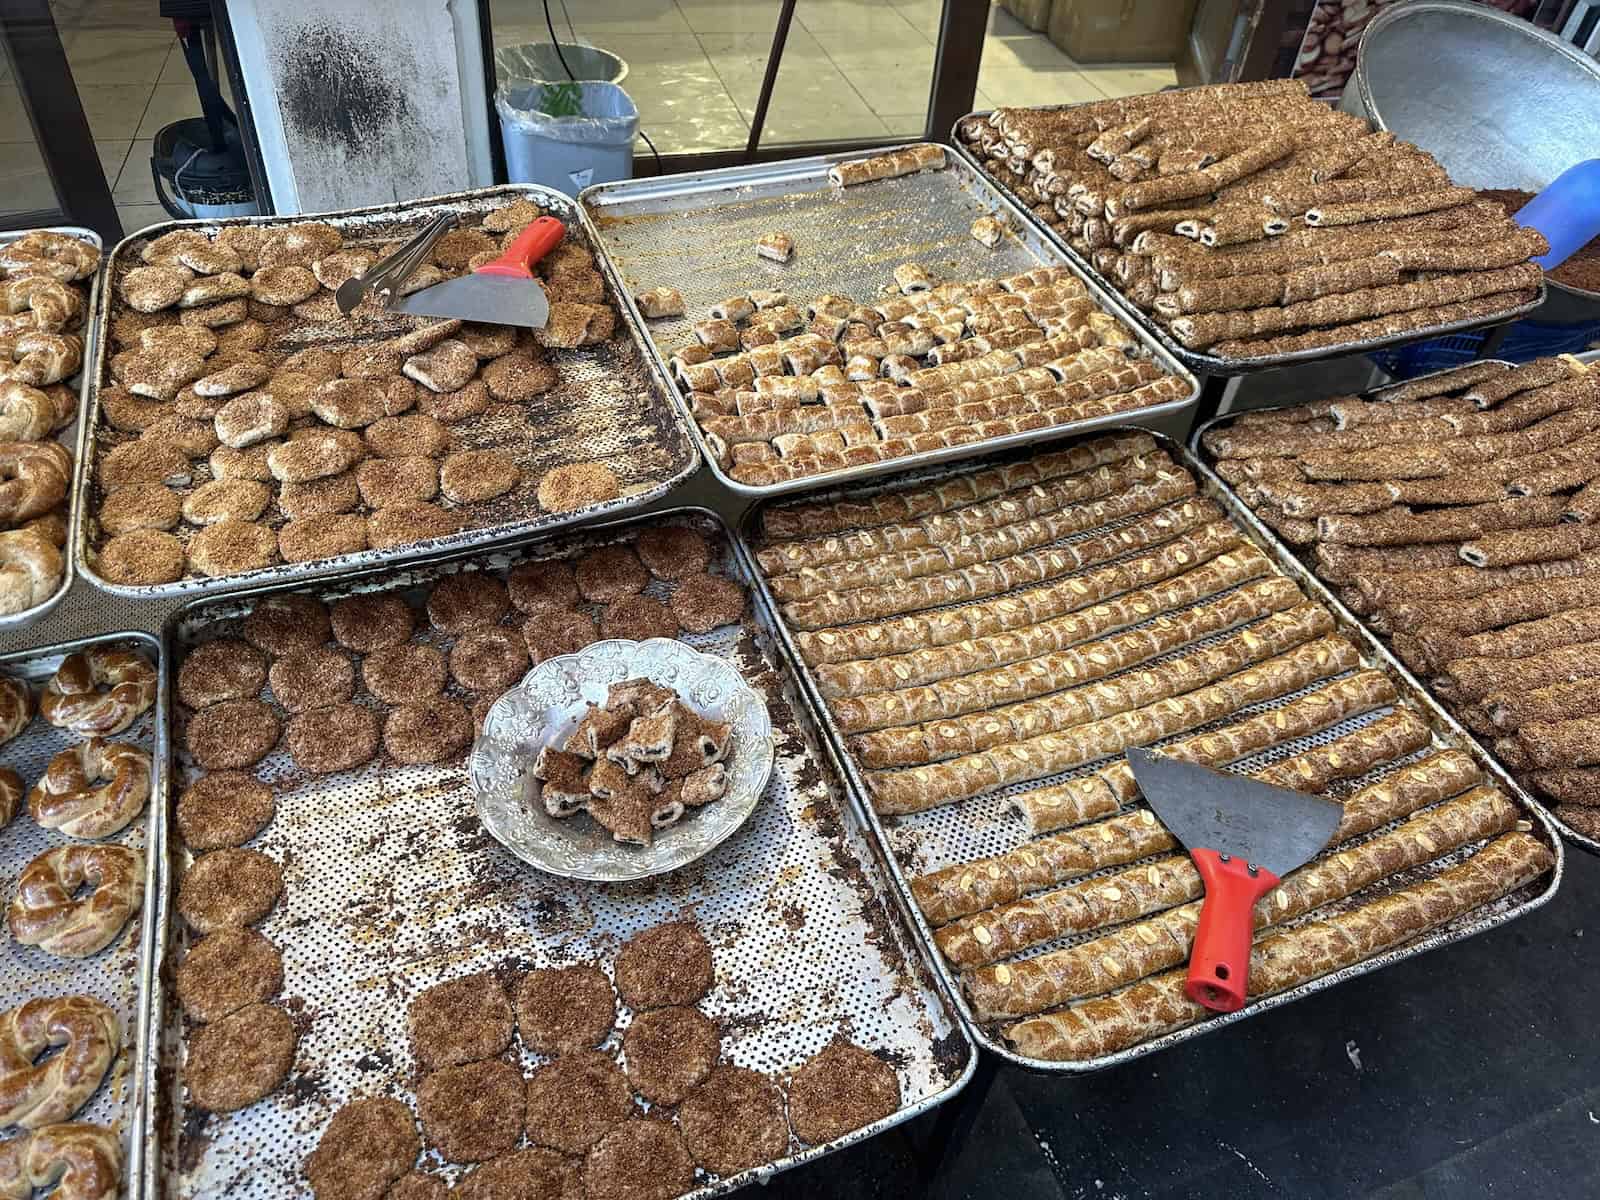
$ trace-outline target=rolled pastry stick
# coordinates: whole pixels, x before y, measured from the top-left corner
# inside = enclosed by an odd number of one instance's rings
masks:
[[[1513,830],[1519,815],[1518,807],[1498,790],[1482,786],[1417,815],[1409,798],[1393,805],[1389,819],[1411,816],[1400,825],[1366,842],[1338,850],[1288,874],[1254,906],[1253,919],[1257,929],[1283,924],[1400,872],[1423,865],[1459,847]],[[1135,922],[1088,941],[1008,966],[974,971],[963,982],[980,1021],[1022,1017],[1106,992],[1187,961],[1202,904],[1196,901]],[[1014,926],[1023,925],[1023,915],[998,910],[966,920],[992,935],[988,948],[1004,946],[1002,952],[957,965],[979,967],[1051,938],[1028,939],[1042,930],[1036,917],[1022,938],[1008,936]],[[1204,891],[1190,860],[1176,859],[1189,868],[1187,874],[1174,868],[1169,893],[1179,894],[1187,883],[1190,900]],[[953,924],[935,934],[942,944],[955,941]],[[1342,826],[1329,844],[1337,845],[1353,835]],[[1106,882],[1137,873],[1141,868],[1107,877]]]
[[[1401,270],[1393,260],[1375,256],[1273,274],[1197,280],[1182,286],[1174,293],[1178,314],[1257,308],[1264,306],[1293,304],[1350,291],[1396,284],[1401,280]]]
[[[1355,778],[1384,763],[1393,761],[1426,746],[1431,739],[1431,730],[1425,721],[1409,708],[1399,708],[1332,742],[1280,761],[1256,775],[1263,781],[1295,790],[1317,793],[1338,780]]]
[[[1529,581],[1600,573],[1600,552],[1591,552],[1570,559],[1529,563],[1503,568],[1477,568],[1462,566],[1357,576],[1353,585],[1371,609],[1381,609],[1391,604],[1430,599],[1461,599]]]
[[[1467,398],[1447,396],[1413,401],[1385,402],[1356,398],[1337,401],[1329,405],[1329,414],[1336,429],[1348,429],[1374,424],[1390,424],[1476,411],[1476,406]]]
[[[1148,434],[1137,433],[1090,438],[1064,451],[1037,455],[1027,461],[961,475],[934,485],[919,485],[830,502],[789,505],[772,508],[763,513],[763,532],[770,539],[825,535],[865,526],[904,522],[990,498],[1046,479],[1081,472],[1156,451],[1156,444]]]
[[[1574,490],[1600,477],[1600,459],[1559,465],[1519,475],[1507,481],[1506,491],[1513,496],[1541,496]],[[1564,510],[1563,519],[1567,516]]]
[[[1137,745],[1146,745],[1230,715],[1242,707],[1274,699],[1344,669],[1330,646],[1314,644],[1301,646],[1192,692],[1059,733],[1049,733],[940,763],[903,770],[868,771],[866,779],[875,811],[896,816],[961,801],[998,787],[1041,779]]]
[[[1568,829],[1581,836],[1600,841],[1600,813],[1589,807],[1571,804],[1558,804],[1552,812],[1555,817],[1565,823]]]
[[[1292,546],[1303,546],[1313,544],[1317,539],[1317,526],[1314,522],[1288,517],[1278,507],[1263,503],[1256,507],[1256,515],[1271,529]]]
[[[1010,591],[1021,585],[1043,583],[1134,551],[1145,549],[1192,530],[1218,517],[1213,502],[1190,498],[1139,517],[1117,529],[1058,546],[1026,552],[940,574],[880,584],[783,604],[784,617],[798,629],[820,629],[857,621],[874,620],[949,604],[984,599]],[[1130,508],[1145,502],[1142,496],[1125,501]],[[1106,505],[1108,513],[1117,506]]]
[[[1303,218],[1307,226],[1326,228],[1410,216],[1458,206],[1473,201],[1477,195],[1471,188],[1446,187],[1410,194],[1341,204],[1321,205],[1306,211]]]
[[[1391,704],[1397,699],[1394,685],[1381,671],[1363,670],[1321,686],[1274,709],[1204,733],[1196,734],[1161,747],[1163,754],[1206,765],[1218,767],[1300,736],[1317,732],[1348,718]],[[1137,795],[1137,783],[1127,762],[1119,762],[1053,788],[1015,795],[1010,803],[1024,818],[1030,833],[1049,832],[1114,812]]]
[[[1600,807],[1600,768],[1584,767],[1535,771],[1529,776],[1529,780],[1536,791],[1564,805],[1583,807]]]
[[[1460,415],[1452,414],[1441,419],[1463,436],[1506,432],[1524,427],[1548,416],[1575,408],[1591,408],[1600,398],[1600,372],[1593,373],[1520,393],[1491,410]]]
[[[1382,251],[1379,255],[1393,260],[1398,267],[1407,271],[1446,271],[1481,270],[1508,267],[1548,252],[1549,246],[1543,235],[1534,230],[1525,228],[1516,234],[1494,241],[1475,245],[1418,243]]]
[[[1581,677],[1576,679],[1520,692],[1498,691],[1490,693],[1484,700],[1483,705],[1494,728],[1500,732],[1513,732],[1531,722],[1552,722],[1600,714],[1600,678]]]
[[[1583,374],[1582,365],[1559,357],[1538,359],[1530,363],[1497,373],[1483,380],[1474,382],[1463,394],[1463,398],[1472,401],[1478,409],[1491,409],[1503,401],[1522,392],[1563,382]]]
[[[938,146],[929,144],[919,144],[888,154],[839,163],[828,170],[829,183],[842,188],[866,182],[892,178],[925,170],[943,168],[945,161],[944,149]]]
[[[1389,607],[1390,619],[1394,628],[1408,632],[1431,629],[1466,635],[1551,616],[1568,609],[1585,607],[1594,593],[1593,583],[1581,577],[1518,584],[1464,600],[1435,602],[1425,606],[1399,603]]]
[[[1452,507],[1479,504],[1497,503],[1508,498],[1506,485],[1496,478],[1493,472],[1473,472],[1425,479],[1390,481],[1389,486],[1397,504]]]
[[[1520,658],[1464,657],[1448,661],[1434,684],[1435,689],[1449,696],[1452,703],[1479,700],[1495,692],[1522,692],[1572,679],[1600,675],[1600,640],[1572,644]]]
[[[1460,472],[1481,463],[1493,463],[1496,459],[1544,453],[1600,429],[1600,413],[1582,410],[1559,413],[1522,430],[1420,445],[1349,452],[1310,453],[1300,458],[1298,467],[1308,480],[1345,481],[1369,479],[1410,479],[1442,476]]]
[[[945,689],[929,688],[859,698],[859,706],[876,725],[902,712],[913,716],[939,708],[961,710],[942,720],[879,729],[851,739],[850,748],[862,764],[873,769],[909,766],[974,754],[1055,731],[1067,730],[1188,692],[1320,636],[1330,656],[1347,656],[1347,669],[1358,661],[1345,642],[1325,639],[1332,626],[1331,616],[1317,605],[1305,605],[1272,615],[1243,632],[1109,683],[1052,692],[1051,669],[1059,656],[1049,655],[1030,661],[994,689],[984,690],[978,679],[999,673],[981,673],[951,681]],[[980,706],[990,698],[1002,704],[984,711]],[[947,700],[937,694],[943,689],[955,694]],[[852,704],[841,700],[835,708]]]
[[[1600,482],[1592,480],[1566,501],[1561,517],[1563,521],[1573,523],[1591,523],[1600,518]]]
[[[1320,540],[1348,545],[1386,546],[1457,542],[1496,531],[1554,525],[1565,502],[1561,497],[1520,497],[1484,504],[1418,513],[1402,506],[1366,515],[1325,515],[1317,519],[1317,534]]]
[[[1283,577],[1249,580],[1272,571],[1264,556],[1228,555],[1229,562],[1214,561],[1164,584],[1106,601],[1090,609],[946,644],[925,646],[905,653],[814,665],[813,673],[820,691],[829,701],[912,688],[978,672],[1003,668],[1044,655],[1077,650],[1074,660],[1061,660],[1072,683],[1108,674],[1201,637],[1218,633],[1305,601],[1295,583]],[[1204,601],[1181,612],[1170,612],[1177,604],[1160,605],[1158,600],[1169,598],[1181,604]],[[1160,613],[1147,629],[1127,634],[1118,632],[1145,622]],[[1244,584],[1228,596],[1218,597],[1216,593]],[[842,705],[834,705],[836,720],[843,720]]]
[[[1370,482],[1322,485],[1273,480],[1260,484],[1261,495],[1270,502],[1276,503],[1288,517],[1308,519],[1335,514],[1370,514],[1388,509],[1395,504],[1394,486],[1386,482]]]
[[[1402,383],[1380,388],[1370,393],[1371,399],[1382,402],[1399,402],[1419,400],[1461,392],[1465,389],[1474,389],[1476,385],[1505,374],[1513,368],[1507,363],[1496,361],[1474,363],[1429,375]]]
[[[1440,568],[1459,564],[1458,547],[1451,545],[1430,545],[1377,548],[1362,548],[1320,543],[1313,551],[1318,574],[1327,582],[1337,585],[1350,584],[1360,576]]]
[[[1474,567],[1502,567],[1521,564],[1573,559],[1587,551],[1600,547],[1600,528],[1584,525],[1567,525],[1550,528],[1509,530],[1475,538],[1460,547],[1460,557]]]
[[[1310,453],[1361,450],[1400,444],[1421,444],[1451,440],[1459,436],[1458,432],[1442,418],[1431,418],[1413,422],[1322,432],[1299,429],[1280,431],[1239,430],[1229,429],[1213,431],[1203,438],[1206,449],[1219,457],[1230,458],[1298,457]]]
[[[1591,714],[1561,720],[1525,722],[1518,727],[1514,737],[1522,748],[1528,766],[1543,769],[1590,766],[1600,763],[1600,716]]]
[[[1375,956],[1516,890],[1550,870],[1555,859],[1548,847],[1528,833],[1512,832],[1497,838],[1464,863],[1355,908],[1269,936],[1254,946],[1249,971],[1251,997],[1268,996]],[[1102,997],[1003,1027],[1002,1033],[1020,1054],[1047,1061],[1080,1061],[1116,1052],[1204,1019],[1210,1011],[1185,997],[1186,970],[1172,970]]]

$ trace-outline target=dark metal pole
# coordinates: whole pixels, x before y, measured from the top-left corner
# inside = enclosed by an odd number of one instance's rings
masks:
[[[753,118],[745,153],[745,163],[753,162],[759,146],[768,108],[796,7],[796,0],[784,0],[776,28]]]
[[[944,0],[924,141],[947,142],[957,119],[972,111],[986,32],[989,7],[988,0]]]

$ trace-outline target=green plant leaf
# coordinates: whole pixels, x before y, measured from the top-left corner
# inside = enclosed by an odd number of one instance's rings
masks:
[[[583,112],[583,93],[581,85],[575,82],[545,84],[538,106],[538,111],[550,116],[561,117],[581,116]]]

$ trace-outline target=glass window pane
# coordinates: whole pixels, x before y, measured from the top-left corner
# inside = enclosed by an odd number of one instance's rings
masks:
[[[1114,35],[1109,41],[1088,40],[1063,17],[1073,7],[1058,2],[1054,6],[1034,0],[1006,0],[991,7],[974,105],[978,111],[1003,106],[1029,106],[1077,103],[1150,92],[1177,82],[1172,61],[1125,61],[1129,55],[1138,52],[1119,45]],[[1165,8],[1176,14],[1193,5],[1166,4],[1137,6],[1142,9]],[[1079,0],[1080,10],[1106,7],[1100,0]],[[1083,62],[1068,54],[1067,45],[1077,47]],[[1181,36],[1172,42],[1174,49],[1181,43]]]

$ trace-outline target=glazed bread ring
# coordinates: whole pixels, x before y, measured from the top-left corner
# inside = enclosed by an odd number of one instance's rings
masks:
[[[99,647],[94,647],[66,656],[39,700],[39,711],[50,724],[84,735],[110,736],[125,730],[155,702],[158,674],[149,661],[135,652]]]
[[[71,456],[64,446],[55,441],[0,443],[0,524],[15,526],[50,511],[64,499],[72,470]]]
[[[95,1124],[71,1122],[46,1126],[33,1134],[14,1138],[0,1145],[0,1196],[8,1200],[25,1200],[36,1189],[56,1188],[51,1194],[54,1200],[114,1200],[119,1192],[123,1170],[121,1142],[118,1132]]]
[[[7,915],[7,923],[14,940],[62,957],[87,957],[111,943],[141,902],[143,889],[142,855],[132,849],[114,844],[63,845],[42,853],[23,870]],[[81,899],[73,898],[87,884],[92,890]]]
[[[33,528],[23,528],[0,533],[0,616],[24,611],[42,603],[52,595],[62,580],[64,563],[60,550],[44,534]]]
[[[31,311],[34,316],[34,327],[43,332],[58,332],[69,327],[82,316],[84,302],[79,290],[45,275],[26,275],[0,280],[0,311],[8,315]]]
[[[59,382],[78,371],[82,363],[83,341],[78,335],[35,331],[20,334],[10,341],[10,354],[15,363],[9,368],[0,370],[0,378],[35,386]]]
[[[28,793],[28,809],[35,823],[43,827],[57,829],[72,837],[88,839],[104,838],[121,830],[143,809],[151,790],[151,757],[137,747],[124,743],[108,743],[97,736],[54,755],[44,774]]]
[[[121,1031],[117,1017],[107,1005],[87,995],[32,999],[0,1014],[0,1123],[34,1129],[66,1120],[79,1110],[99,1086],[121,1047]],[[62,1051],[42,1062],[35,1062],[51,1047]]]
[[[0,676],[0,744],[10,741],[27,728],[32,719],[34,707],[31,690],[25,681],[10,676]]]
[[[91,244],[71,235],[47,230],[36,230],[0,248],[0,269],[10,274],[27,271],[47,274],[64,282],[82,280],[93,274],[100,262],[100,251]]]

